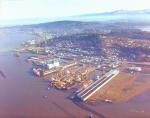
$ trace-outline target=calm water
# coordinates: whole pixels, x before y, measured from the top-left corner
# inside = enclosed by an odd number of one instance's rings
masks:
[[[48,90],[47,89],[48,84],[48,80],[43,79],[34,77],[30,72],[31,66],[30,64],[26,63],[25,58],[28,56],[23,55],[19,58],[13,56],[11,52],[0,52],[0,70],[6,75],[6,79],[0,76],[0,118],[86,118],[91,112],[96,115],[96,118],[103,116],[107,118],[150,118],[150,112],[149,114],[150,104],[150,90],[144,93],[139,96],[134,98],[126,103],[114,104],[98,103],[95,105],[83,105],[74,103],[67,98],[69,93],[52,89]],[[35,37],[24,34],[16,33],[7,33],[3,34],[0,34],[0,49],[14,47],[22,43],[22,41],[34,38]],[[47,98],[42,97],[47,95]]]
[[[146,31],[150,32],[150,26],[142,26],[144,27],[139,27],[139,29],[143,30],[141,31]]]
[[[147,31],[150,32],[150,26],[148,27],[143,28],[143,31]]]

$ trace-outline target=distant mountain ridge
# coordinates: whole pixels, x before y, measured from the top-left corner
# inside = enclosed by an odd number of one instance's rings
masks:
[[[87,16],[100,15],[115,15],[128,14],[140,14],[138,15],[143,14],[145,14],[150,15],[150,9],[147,9],[143,10],[132,10],[134,11],[128,10],[118,10],[110,12],[96,13],[85,14],[79,15],[77,16]]]
[[[150,9],[145,9],[147,10],[136,10],[132,11],[126,10],[120,10],[112,12],[112,13],[117,14],[150,14]]]
[[[93,13],[85,14],[70,16],[63,17],[57,18],[39,18],[25,19],[9,21],[1,21],[0,19],[0,27],[3,26],[7,26],[24,25],[37,24],[50,22],[57,21],[71,20],[72,21],[103,21],[120,20],[136,20],[149,21],[150,23],[150,9],[147,9],[143,10],[136,10],[132,11],[128,10],[118,10],[110,12],[98,13]]]

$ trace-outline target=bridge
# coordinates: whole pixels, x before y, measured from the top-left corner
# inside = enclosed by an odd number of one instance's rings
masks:
[[[96,92],[106,84],[112,79],[119,74],[119,70],[112,70],[110,71],[103,76],[99,79],[94,82],[86,88],[82,90],[78,93],[77,93],[76,97],[83,101],[85,101],[89,98]]]

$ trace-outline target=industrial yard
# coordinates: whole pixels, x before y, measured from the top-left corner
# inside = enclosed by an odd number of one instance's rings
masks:
[[[34,67],[32,69],[35,76],[41,77],[45,77],[47,79],[51,81],[49,87],[54,87],[57,89],[64,90],[68,90],[73,89],[80,90],[85,88],[91,84],[95,81],[98,80],[109,71],[114,68],[104,68],[96,67],[90,63],[85,63],[81,60],[75,61],[70,61],[70,63],[65,63],[64,60],[50,61],[44,61],[44,63],[42,63],[43,61],[42,59],[42,62],[37,60],[37,58],[35,59],[30,59],[32,58],[28,59],[29,63],[32,63]]]

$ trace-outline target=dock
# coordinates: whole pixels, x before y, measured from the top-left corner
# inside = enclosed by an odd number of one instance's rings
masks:
[[[112,70],[110,71],[103,76],[99,79],[94,82],[86,88],[81,91],[78,93],[77,93],[76,97],[80,99],[81,101],[85,101],[89,98],[95,93],[99,90],[110,81],[116,76],[119,74],[119,70]]]

